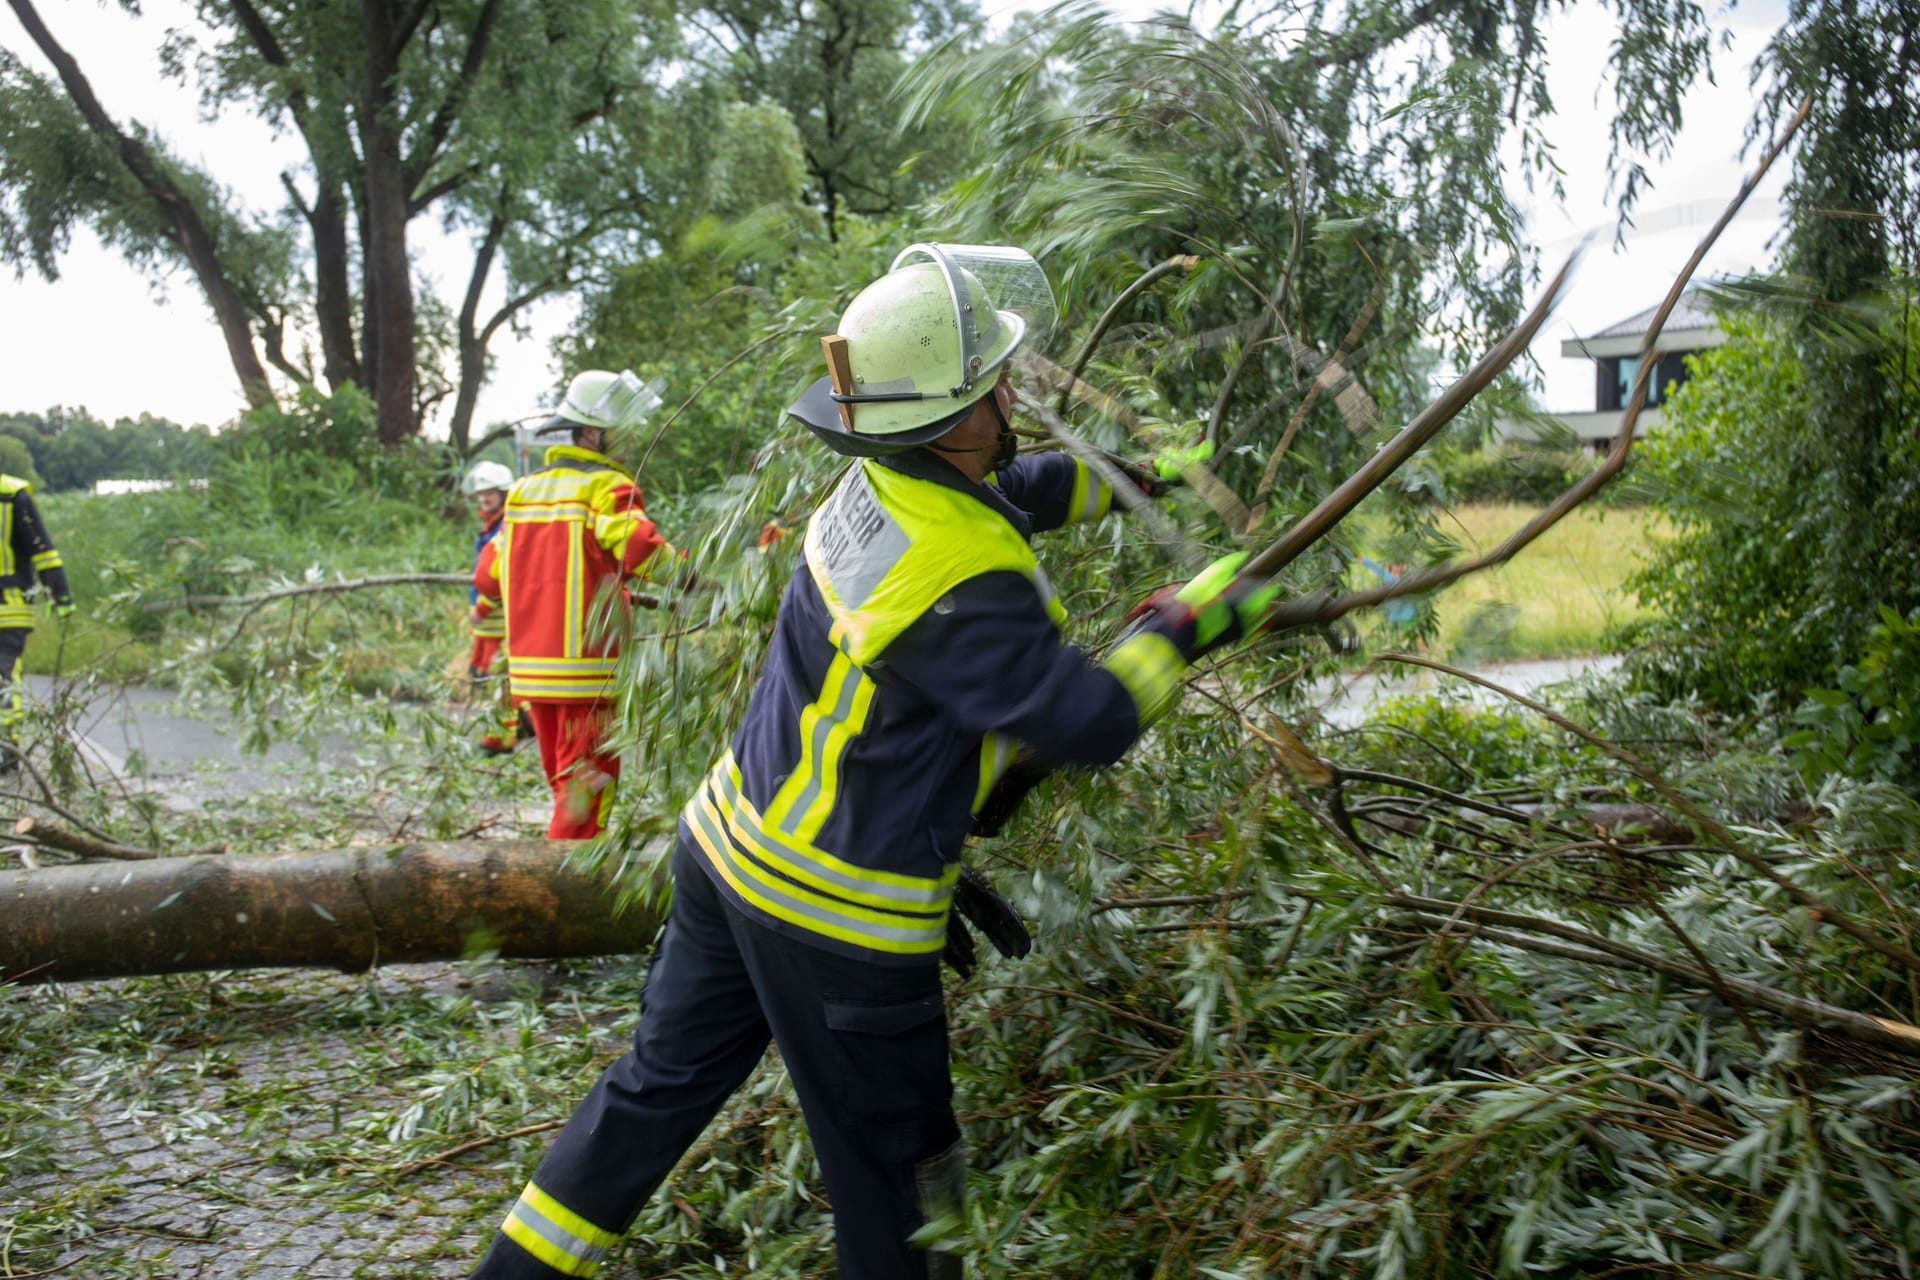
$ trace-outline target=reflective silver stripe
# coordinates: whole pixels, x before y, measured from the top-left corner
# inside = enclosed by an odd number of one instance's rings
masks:
[[[610,1252],[608,1247],[588,1243],[549,1218],[525,1200],[517,1201],[509,1216],[517,1221],[560,1251],[583,1262],[598,1264]]]
[[[842,680],[840,692],[832,708],[817,719],[803,760],[812,765],[804,789],[793,799],[779,828],[789,834],[795,834],[799,822],[805,818],[821,791],[826,761],[827,740],[830,734],[848,719],[866,676],[856,664]]]
[[[1084,461],[1075,458],[1074,463],[1079,472],[1077,488],[1082,490],[1079,509],[1070,516],[1070,522],[1094,519],[1101,513],[1104,482]]]
[[[887,903],[881,910],[912,912],[928,907],[941,908],[951,897],[951,879],[936,880],[894,874],[897,878],[921,881],[926,887],[895,883],[883,873],[866,873],[858,867],[836,867],[814,857],[811,852],[768,831],[757,819],[729,772],[716,771],[712,778],[718,808],[731,827],[735,826],[748,840],[769,847],[761,851],[772,858],[766,865],[792,878],[814,877],[849,893],[879,898]],[[778,859],[791,859],[792,870],[780,867]]]
[[[811,927],[817,933],[855,943],[891,942],[899,946],[876,948],[888,950],[933,950],[944,944],[946,925],[943,899],[941,914],[918,927],[896,926],[865,918],[876,913],[855,908],[835,909],[834,900],[823,895],[801,896],[806,892],[765,868],[743,852],[716,823],[705,802],[714,799],[708,787],[684,811],[702,845],[737,892],[751,904],[779,918]]]

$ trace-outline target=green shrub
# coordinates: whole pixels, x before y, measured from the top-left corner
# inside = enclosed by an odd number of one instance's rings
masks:
[[[1646,441],[1639,471],[1673,521],[1674,532],[1627,583],[1659,616],[1621,636],[1639,647],[1632,664],[1636,681],[1662,697],[1696,695],[1719,709],[1744,710],[1757,698],[1792,707],[1807,688],[1835,688],[1842,668],[1859,664],[1882,605],[1904,615],[1920,605],[1920,413],[1915,413],[1920,333],[1889,318],[1875,337],[1887,381],[1905,387],[1903,412],[1877,424],[1877,463],[1867,478],[1853,466],[1813,402],[1799,348],[1778,327],[1756,316],[1727,316],[1728,343],[1693,356],[1693,375],[1668,401],[1664,429]]]
[[[1794,762],[1816,782],[1835,773],[1863,781],[1892,782],[1920,797],[1920,609],[1907,618],[1883,606],[1881,624],[1873,629],[1859,663],[1840,669],[1837,689],[1812,689],[1793,713],[1794,722],[1804,727],[1784,738],[1783,744],[1794,750]]]
[[[1435,456],[1434,463],[1450,500],[1457,504],[1503,503],[1542,504],[1553,499],[1598,467],[1598,459],[1576,450],[1547,450],[1509,445],[1465,453],[1446,453]]]

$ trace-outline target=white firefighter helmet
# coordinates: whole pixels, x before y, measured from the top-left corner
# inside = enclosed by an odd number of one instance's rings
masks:
[[[657,384],[643,382],[629,369],[617,374],[601,370],[589,370],[576,375],[569,384],[556,415],[540,428],[538,434],[566,431],[582,426],[615,429],[633,427],[644,421],[663,401]]]
[[[1050,284],[1032,255],[1013,247],[917,243],[900,252],[888,273],[857,294],[841,318],[839,332],[824,343],[831,352],[844,340],[843,386],[830,365],[829,375],[813,383],[789,411],[839,452],[867,456],[893,452],[937,439],[958,424],[967,409],[993,390],[1002,368],[1024,342],[1040,345],[1053,325],[1055,313]]]
[[[503,492],[511,488],[514,482],[514,477],[510,469],[501,463],[489,460],[482,460],[474,464],[463,478],[461,485],[462,495],[470,497],[486,490],[499,490]]]

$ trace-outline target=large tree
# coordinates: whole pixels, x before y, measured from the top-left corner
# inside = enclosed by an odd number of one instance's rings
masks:
[[[268,364],[298,384],[359,385],[375,398],[382,442],[416,434],[427,409],[451,392],[453,441],[465,445],[491,338],[539,298],[574,288],[600,263],[643,245],[675,193],[655,181],[646,160],[671,109],[659,85],[679,32],[666,4],[545,0],[200,0],[202,32],[167,32],[162,63],[197,86],[208,113],[254,112],[300,139],[305,157],[282,175],[285,206],[267,213],[238,209],[217,179],[176,157],[149,127],[115,118],[30,0],[8,0],[24,29],[57,71],[53,80],[0,53],[0,94],[9,124],[0,137],[0,255],[52,277],[74,225],[89,224],[144,271],[186,265],[218,318],[236,374],[251,404],[271,400]],[[470,239],[472,263],[459,299],[421,299],[408,232],[427,214]],[[504,278],[504,298],[489,311],[482,302],[492,279]],[[452,356],[448,372],[421,357],[444,346]]]
[[[974,5],[913,0],[708,0],[690,12],[689,28],[699,36],[690,50],[709,75],[730,86],[742,101],[769,100],[785,107],[800,131],[809,178],[808,196],[821,213],[830,239],[839,239],[843,214],[892,215],[959,175],[969,158],[959,132],[933,120],[903,127],[890,91],[916,56],[967,27],[974,17]]]

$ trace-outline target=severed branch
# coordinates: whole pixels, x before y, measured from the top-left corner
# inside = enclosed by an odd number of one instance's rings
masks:
[[[422,572],[405,574],[377,575],[319,583],[310,583],[244,596],[199,595],[145,603],[140,606],[141,612],[154,613],[180,609],[255,607],[279,600],[314,595],[330,595],[365,589],[404,585],[470,585],[471,574]],[[631,602],[643,608],[658,608],[661,602],[657,596],[637,592],[630,595]]]
[[[1648,394],[1654,363],[1644,358],[1654,348],[1666,321],[1705,256],[1809,115],[1813,98],[1809,95],[1682,267],[1642,341],[1640,364],[1619,436],[1603,464],[1568,489],[1492,551],[1408,575],[1379,587],[1342,596],[1324,594],[1290,602],[1276,614],[1275,628],[1327,623],[1357,609],[1375,606],[1401,596],[1427,592],[1474,573],[1504,564],[1613,478],[1624,467],[1633,444],[1635,426]],[[1293,560],[1337,522],[1364,495],[1419,446],[1403,444],[1419,424],[1469,383],[1474,383],[1467,400],[1492,379],[1475,377],[1492,359],[1491,353],[1365,466],[1269,549],[1250,563],[1247,570],[1270,576]]]
[[[1853,1011],[1727,974],[1709,975],[1693,965],[1550,920],[1399,893],[1387,895],[1390,904],[1408,911],[1415,921],[1440,933],[1477,938],[1526,950],[1620,970],[1656,973],[1711,991],[1717,986],[1747,1002],[1801,1026],[1833,1030],[1851,1039],[1912,1058],[1920,1058],[1920,1027]]]
[[[1413,655],[1382,655],[1382,660],[1420,666],[1473,682],[1524,706],[1608,755],[1650,786],[1707,837],[1782,890],[1821,921],[1832,925],[1887,959],[1907,969],[1920,971],[1920,956],[1899,943],[1890,941],[1778,872],[1766,857],[1754,850],[1634,752],[1582,726],[1538,702],[1487,679],[1435,660]]]
[[[122,861],[144,861],[176,856],[165,852],[108,841],[29,816],[23,816],[15,822],[12,833],[15,837],[30,841],[42,847],[77,855],[83,858]]]

